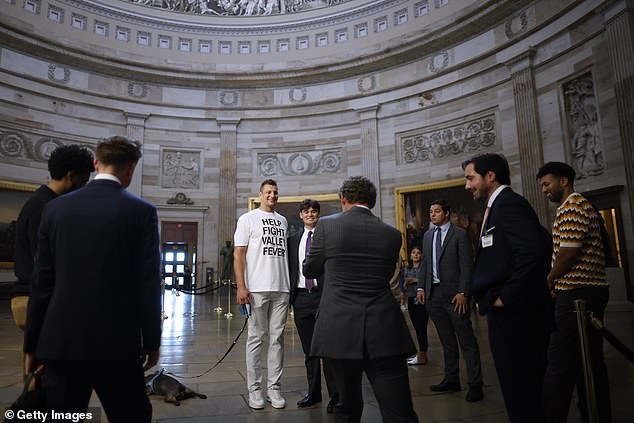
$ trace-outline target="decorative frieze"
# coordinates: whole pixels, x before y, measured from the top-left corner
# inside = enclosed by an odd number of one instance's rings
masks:
[[[431,58],[429,65],[429,71],[432,73],[436,73],[448,67],[449,63],[449,55],[448,51],[443,51],[436,55]]]
[[[147,97],[148,87],[146,83],[141,83],[129,82],[128,84],[127,91],[129,96],[136,99],[142,99]]]
[[[588,72],[562,85],[564,100],[564,104],[568,127],[567,136],[575,168],[579,179],[604,173],[603,143],[601,138],[597,110],[597,101],[594,94],[594,85],[592,74]]]
[[[219,101],[221,105],[226,106],[236,106],[238,103],[239,97],[239,93],[236,91],[221,91],[219,94]]]
[[[64,84],[69,84],[71,72],[70,68],[64,66],[60,66],[53,64],[48,64],[48,79],[54,82]]]
[[[371,75],[369,76],[363,77],[358,79],[357,83],[358,91],[361,93],[366,93],[375,90],[376,86],[376,77],[375,75]]]
[[[299,89],[295,88],[291,88],[289,91],[289,101],[292,103],[302,103],[306,100],[307,96],[307,88],[303,87]]]
[[[520,14],[507,20],[505,23],[505,34],[508,39],[512,39],[518,35],[525,32],[528,26],[528,19],[526,11],[522,11]]]
[[[342,149],[338,148],[320,151],[316,150],[287,153],[265,152],[257,154],[258,174],[263,177],[270,177],[282,175],[288,176],[307,175],[327,173],[336,173],[342,170]]]
[[[161,152],[161,188],[196,189],[200,189],[201,173],[201,151],[188,151],[172,149],[163,149]]]
[[[400,147],[400,162],[406,164],[436,159],[473,151],[491,146],[496,143],[496,122],[494,113],[485,116],[438,129],[416,131],[397,136],[397,143]]]
[[[70,143],[57,138],[47,136],[43,136],[36,134],[28,135],[20,131],[6,128],[0,128],[0,158],[11,159],[23,159],[38,162],[47,162],[53,150],[59,146]],[[86,144],[72,142],[75,144],[80,144],[94,152],[94,146]]]

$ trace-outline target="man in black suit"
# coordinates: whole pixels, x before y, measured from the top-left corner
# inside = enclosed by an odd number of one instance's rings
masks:
[[[308,394],[296,404],[299,408],[308,407],[321,401],[322,397],[321,384],[321,367],[320,358],[310,356],[310,348],[318,309],[321,297],[321,285],[316,279],[306,279],[301,271],[303,261],[310,251],[312,243],[312,236],[320,214],[320,205],[317,200],[306,199],[300,203],[299,216],[304,224],[303,228],[288,239],[288,251],[291,294],[290,301],[294,311],[294,319],[300,338],[305,356],[305,361],[308,383]],[[330,399],[326,412],[331,413],[338,400],[333,373],[328,360],[324,360],[323,365],[325,378]]]
[[[450,223],[450,206],[446,200],[436,200],[430,204],[430,220],[434,226],[423,235],[423,257],[417,291],[417,300],[425,306],[437,330],[443,349],[445,365],[443,382],[429,387],[434,392],[452,392],[461,390],[459,375],[459,359],[461,348],[466,363],[468,378],[469,390],[466,396],[466,401],[475,402],[483,399],[483,386],[479,347],[473,332],[469,307],[469,289],[473,267],[472,250],[468,234],[465,230]]]
[[[376,189],[373,183],[364,176],[348,177],[339,190],[343,213],[319,219],[313,238],[311,251],[304,263],[303,271],[306,278],[323,278],[323,291],[311,345],[311,355],[331,359],[342,407],[336,411],[337,421],[359,422],[363,411],[363,401],[361,383],[363,370],[367,374],[380,408],[383,422],[418,422],[411,397],[406,359],[416,351],[398,303],[392,294],[389,283],[395,269],[401,244],[401,233],[373,215],[370,210],[376,203]]]
[[[505,156],[493,153],[485,153],[473,157],[462,164],[466,180],[465,189],[472,192],[474,200],[485,200],[487,204],[476,254],[471,290],[477,302],[480,314],[487,316],[490,346],[510,421],[531,423],[543,421],[543,410],[541,406],[542,384],[546,366],[546,349],[552,321],[552,305],[546,282],[547,268],[551,250],[551,243],[548,233],[540,224],[534,211],[528,202],[510,188],[510,171]]]
[[[151,422],[152,409],[145,388],[144,370],[158,364],[161,331],[161,311],[160,260],[156,207],[124,190],[130,183],[141,152],[140,144],[116,135],[97,144],[95,166],[99,174],[84,188],[51,201],[45,208],[40,226],[38,247],[29,303],[24,347],[26,368],[33,371],[37,360],[45,364],[45,388],[49,405],[54,411],[75,413],[86,411],[93,388],[97,394],[110,422]]]

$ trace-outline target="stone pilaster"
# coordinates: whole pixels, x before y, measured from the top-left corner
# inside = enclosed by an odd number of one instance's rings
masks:
[[[378,150],[378,128],[377,113],[379,106],[377,105],[356,110],[359,114],[360,122],[361,152],[361,163],[362,175],[370,179],[375,184],[377,191],[377,199],[373,212],[376,216],[381,217],[381,189]]]
[[[220,167],[219,190],[219,196],[217,232],[218,252],[225,245],[225,241],[231,241],[233,244],[233,236],[235,231],[236,221],[237,189],[237,127],[240,121],[240,118],[224,118],[216,120],[220,127]]]
[[[149,115],[143,114],[124,112],[127,120],[126,125],[126,135],[129,139],[137,141],[141,143],[143,153],[145,122]],[[131,192],[140,197],[142,197],[143,158],[142,156],[136,166],[132,181],[130,185],[127,189]]]
[[[533,207],[542,225],[549,228],[551,220],[549,214],[547,200],[543,194],[535,178],[538,167],[544,163],[542,140],[537,102],[537,97],[533,72],[532,61],[536,50],[530,48],[506,63],[510,70],[513,83],[513,87],[520,161],[522,187],[523,195]]]
[[[611,70],[613,79],[620,139],[623,152],[623,161],[625,170],[626,188],[631,212],[634,211],[634,1],[611,2],[603,11],[605,19],[606,34],[608,41]]]

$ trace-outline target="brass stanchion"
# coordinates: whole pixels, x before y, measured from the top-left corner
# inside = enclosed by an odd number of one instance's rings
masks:
[[[587,331],[588,327],[587,322],[588,313],[586,308],[586,304],[584,300],[575,300],[574,305],[577,316],[582,366],[583,368],[586,391],[586,398],[588,415],[590,423],[597,423],[599,422],[597,405],[592,366],[588,335]]]
[[[214,311],[219,314],[222,313],[223,310],[220,304],[220,296],[218,292],[217,299],[217,307],[214,308]],[[221,282],[222,281],[216,280],[216,286],[220,287],[219,286]]]
[[[228,292],[227,309],[227,313],[224,314],[225,318],[230,319],[234,316],[233,315],[230,310],[231,306],[231,290],[232,288],[231,283],[231,279],[223,281],[227,284],[228,288]]]
[[[163,321],[167,319],[168,317],[165,313],[165,309],[164,305],[165,301],[165,279],[163,278],[161,278],[161,286],[162,296],[161,315],[161,320]]]

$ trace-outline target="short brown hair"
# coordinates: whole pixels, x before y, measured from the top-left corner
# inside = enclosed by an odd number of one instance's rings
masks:
[[[262,190],[265,185],[269,185],[277,187],[277,183],[275,180],[271,179],[266,179],[268,180],[265,180],[261,183],[260,190],[258,191],[262,192]]]
[[[133,141],[123,136],[112,136],[114,137],[106,138],[99,142],[96,148],[96,159],[101,163],[108,166],[112,166],[119,169],[132,163],[137,163],[142,156],[141,149],[141,144],[137,141]]]

